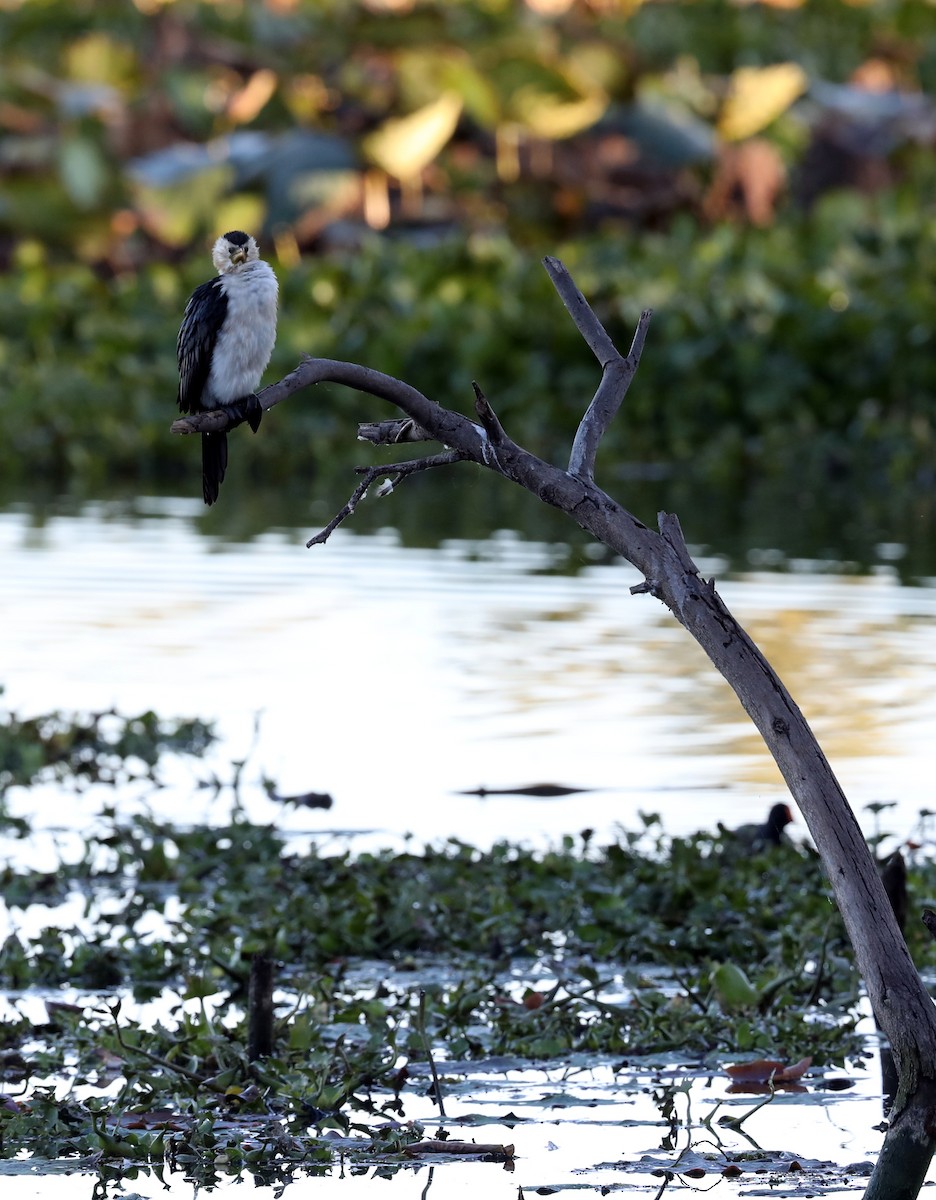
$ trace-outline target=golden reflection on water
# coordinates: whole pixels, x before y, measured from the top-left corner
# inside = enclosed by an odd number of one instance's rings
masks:
[[[686,631],[652,597],[628,594],[638,575],[627,566],[588,566],[577,577],[549,573],[550,548],[501,536],[479,544],[450,542],[436,550],[408,550],[392,535],[338,537],[313,555],[303,549],[301,532],[290,531],[246,545],[213,546],[181,518],[129,525],[84,517],[51,521],[38,542],[17,516],[0,518],[5,620],[0,628],[0,666],[9,704],[26,712],[84,705],[218,718],[241,752],[256,713],[264,712],[260,755],[285,791],[332,790],[343,820],[435,836],[491,836],[555,837],[590,825],[609,830],[634,823],[640,810],[660,810],[671,832],[757,817],[783,788],[778,772],[733,693]],[[857,812],[871,800],[901,798],[904,829],[931,799],[932,736],[936,726],[936,587],[902,588],[893,579],[757,573],[718,584],[725,601],[765,653],[808,718]],[[477,786],[501,788],[546,781],[596,789],[587,802],[482,806],[445,799]],[[420,747],[399,764],[400,745]]]
[[[499,614],[478,635],[478,653],[466,670],[481,691],[497,688],[505,710],[537,711],[539,731],[557,737],[577,720],[595,719],[590,705],[615,710],[622,731],[637,719],[667,731],[672,755],[716,756],[729,764],[723,783],[768,793],[785,788],[780,773],[730,687],[714,670],[699,645],[658,605],[629,597],[623,584],[616,595],[602,585],[579,603]],[[887,579],[796,577],[760,574],[719,587],[723,597],[770,662],[805,715],[843,784],[860,779],[862,761],[899,759],[914,728],[934,730],[933,678],[936,665],[936,618],[933,591],[902,589]],[[860,803],[886,796],[862,793]]]

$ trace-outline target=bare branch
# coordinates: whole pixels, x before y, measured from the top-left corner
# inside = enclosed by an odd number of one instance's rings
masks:
[[[183,434],[198,432],[221,432],[246,422],[254,433],[258,431],[264,410],[257,395],[252,393],[218,410],[185,416],[175,421],[171,427],[171,432]]]
[[[348,501],[322,530],[307,541],[306,547],[310,548],[315,545],[324,544],[339,525],[352,515],[374,481],[382,476],[387,476],[387,491],[380,494],[389,494],[400,480],[413,474],[436,467],[449,465],[462,461],[464,457],[460,452],[450,450],[426,458],[376,466],[355,468],[363,477],[361,482],[357,485]]]
[[[218,409],[180,417],[175,420],[170,427],[170,433],[185,435],[199,433],[216,433],[228,430],[241,423],[224,409]]]
[[[593,478],[598,447],[611,422],[622,404],[639,364],[649,322],[652,314],[650,310],[644,310],[639,319],[628,356],[623,359],[616,351],[614,359],[604,364],[601,382],[576,432],[569,460],[569,471],[576,476],[589,479]]]
[[[368,367],[336,360],[305,358],[302,363],[281,380],[263,390],[259,395],[262,407],[267,410],[286,399],[295,392],[311,385],[324,382],[339,383],[390,402],[418,422],[426,415],[432,416],[440,411],[440,406],[429,399],[411,385]]]
[[[489,440],[484,430],[470,419],[431,400],[409,384],[368,367],[337,360],[306,358],[291,373],[257,394],[262,411],[268,410],[302,389],[318,383],[337,383],[387,401],[403,411],[427,436],[424,440],[436,440],[459,451],[464,457],[480,463],[487,461]],[[220,432],[241,423],[224,409],[189,415],[173,423],[170,431],[178,433]],[[417,440],[405,437],[401,440]]]
[[[423,429],[430,438],[458,451],[461,456],[483,463],[486,438],[483,430],[468,418],[452,410],[444,408],[407,383],[368,367],[336,360],[308,358],[292,372],[260,393],[260,402],[264,409],[271,408],[299,390],[317,383],[337,383],[388,401],[407,415],[415,425]]]
[[[638,367],[651,314],[649,309],[641,313],[628,356],[623,357],[593,310],[577,287],[565,266],[557,258],[545,257],[544,265],[562,301],[582,336],[602,367],[602,380],[577,430],[570,455],[568,472],[577,477],[589,480],[593,479],[598,446],[624,398]]]
[[[612,340],[561,261],[548,255],[542,262],[563,303],[585,341],[603,368],[610,362],[621,357]]]

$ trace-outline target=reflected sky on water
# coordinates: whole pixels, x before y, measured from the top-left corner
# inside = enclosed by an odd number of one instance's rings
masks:
[[[430,550],[405,547],[392,530],[362,536],[339,531],[325,547],[305,550],[306,529],[271,532],[242,545],[197,534],[192,501],[159,500],[145,518],[113,518],[90,506],[80,515],[55,515],[37,528],[23,512],[0,513],[3,621],[0,625],[0,673],[5,705],[25,715],[52,709],[118,709],[214,719],[224,740],[208,764],[174,764],[166,773],[171,786],[147,801],[168,818],[189,821],[219,813],[216,800],[192,787],[208,765],[228,776],[228,762],[249,752],[243,798],[252,817],[311,832],[373,830],[376,844],[395,845],[408,833],[420,844],[454,836],[482,846],[502,838],[542,845],[590,827],[603,838],[639,825],[638,812],[658,812],[670,834],[760,819],[785,790],[775,767],[732,692],[659,602],[627,591],[640,577],[628,564],[586,563],[574,575],[555,573],[568,551],[503,532],[483,541],[453,540]],[[869,802],[897,801],[881,824],[904,839],[932,799],[936,583],[906,588],[886,562],[862,577],[825,574],[803,561],[783,574],[755,568],[724,579],[719,592],[768,657],[811,722],[867,833],[875,832]],[[283,793],[330,792],[336,802],[330,812],[285,810],[269,801],[258,784],[264,775]],[[463,791],[514,787],[547,782],[595,790],[558,799],[464,796]],[[54,789],[43,789],[61,822],[87,820],[100,798],[55,805]],[[701,557],[702,572],[723,578],[725,563]]]

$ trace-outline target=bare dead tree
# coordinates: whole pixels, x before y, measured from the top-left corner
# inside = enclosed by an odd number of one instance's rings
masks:
[[[342,384],[393,404],[404,418],[359,426],[359,437],[375,444],[432,441],[443,444],[442,452],[400,463],[358,468],[363,478],[343,508],[307,545],[321,544],[348,517],[377,478],[387,490],[414,473],[470,462],[493,471],[559,509],[597,539],[632,563],[644,576],[630,591],[659,599],[698,642],[737,695],[777,763],[814,839],[847,929],[877,1022],[891,1043],[900,1081],[882,1151],[865,1195],[866,1200],[910,1200],[918,1194],[936,1146],[936,1011],[910,956],[862,834],[841,787],[803,715],[772,668],[693,561],[676,514],[659,513],[657,530],[652,530],[594,483],[594,471],[602,438],[622,403],[638,367],[651,314],[642,312],[628,355],[621,354],[561,262],[547,257],[545,267],[561,299],[601,368],[600,384],[577,429],[566,468],[543,461],[511,440],[483,392],[475,385],[475,419],[439,405],[408,384],[361,365],[311,357],[259,395],[261,406],[268,410],[305,387],[325,382]],[[216,412],[186,417],[172,424],[174,433],[220,430],[241,422],[236,415]]]

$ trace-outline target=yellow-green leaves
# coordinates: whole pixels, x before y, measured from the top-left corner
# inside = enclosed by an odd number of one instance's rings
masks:
[[[400,179],[412,179],[434,160],[453,135],[462,111],[462,101],[454,93],[444,92],[435,100],[407,116],[389,119],[363,142],[363,150],[371,160],[389,174]]]
[[[808,78],[802,67],[792,61],[760,68],[740,67],[731,76],[728,94],[718,121],[718,132],[727,140],[741,140],[759,132],[788,110],[793,103],[808,89]]]

